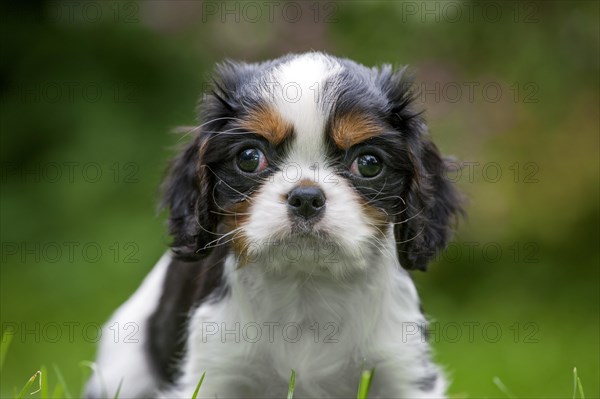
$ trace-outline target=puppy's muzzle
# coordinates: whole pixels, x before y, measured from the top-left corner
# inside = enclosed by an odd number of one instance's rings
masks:
[[[292,215],[306,220],[315,219],[321,216],[325,209],[325,203],[326,201],[324,193],[319,187],[313,186],[298,186],[291,190],[288,195],[287,202],[288,211]]]

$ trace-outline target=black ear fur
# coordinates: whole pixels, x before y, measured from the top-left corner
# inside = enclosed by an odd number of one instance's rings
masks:
[[[436,146],[427,137],[421,137],[416,149],[412,149],[413,157],[414,174],[407,190],[402,196],[405,200],[405,211],[400,214],[395,226],[395,234],[399,259],[402,266],[408,269],[426,270],[427,265],[437,253],[445,248],[452,232],[453,222],[462,212],[460,195],[452,182],[447,179],[447,163],[441,156]]]
[[[205,148],[201,136],[197,136],[194,140],[187,145],[171,163],[168,176],[163,185],[164,197],[162,205],[169,209],[169,231],[173,238],[171,246],[173,251],[179,259],[192,260],[205,256],[210,251],[204,247],[215,239],[217,224],[216,215],[212,212],[214,199],[212,197],[213,178],[202,162],[203,153]]]
[[[405,77],[406,67],[394,72],[390,66],[383,66],[377,79],[389,100],[389,123],[400,133],[408,154],[411,173],[401,195],[405,202],[401,205],[404,209],[398,216],[394,229],[400,263],[406,269],[426,270],[427,265],[437,253],[445,247],[452,233],[453,223],[462,212],[461,197],[454,185],[447,177],[448,163],[443,159],[434,143],[430,140],[425,123],[420,112],[414,110],[413,105],[415,95],[412,89],[412,79]]]

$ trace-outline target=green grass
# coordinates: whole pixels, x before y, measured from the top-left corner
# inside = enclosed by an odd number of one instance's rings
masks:
[[[291,372],[289,385],[287,399],[293,399],[293,395],[295,387],[296,375],[296,374],[295,370],[292,370]]]
[[[365,370],[362,374],[358,392],[357,397],[357,399],[363,399],[367,398],[368,394],[371,384],[375,369],[371,369],[373,370]]]
[[[47,369],[44,365],[29,378],[19,393],[15,392],[14,397],[21,399],[27,396],[38,394],[40,399],[47,399],[72,398],[66,382],[58,366],[53,365],[53,369],[57,380],[52,395],[48,395],[48,374]],[[357,395],[357,399],[367,399],[374,371],[374,369],[369,371],[363,371],[360,382]],[[4,363],[5,356],[8,350],[13,335],[4,333],[2,337],[2,344],[0,354],[0,372]],[[296,372],[291,370],[287,399],[293,399],[296,382]],[[196,387],[191,399],[196,399],[200,391],[206,375],[204,371]],[[89,369],[93,371],[95,367],[94,363],[85,361],[80,363],[83,369]],[[123,381],[121,380],[113,398],[118,399]],[[37,389],[33,390],[33,387],[36,380],[38,383]]]
[[[26,394],[34,395],[40,392],[39,399],[48,399],[71,398],[66,385],[58,368],[54,366],[57,378],[57,382],[53,394],[48,396],[48,378],[46,369],[43,365],[40,370],[36,371],[25,384],[18,395],[15,393],[15,398],[20,399],[24,398]],[[357,395],[357,399],[367,399],[373,371],[363,371]],[[287,399],[293,399],[296,379],[296,375],[294,370],[292,370],[288,389]],[[193,394],[191,399],[196,399],[201,389],[202,384],[205,378],[206,372],[204,372],[201,377]],[[123,382],[122,379],[113,398],[118,399]],[[38,383],[37,389],[31,390],[36,380]]]
[[[2,370],[8,348],[9,347],[13,337],[13,334],[7,334],[5,331],[2,336],[2,340],[0,344],[0,373]]]
[[[206,373],[207,372],[203,372],[203,373],[192,396],[192,399],[196,399],[197,396],[204,380]],[[116,397],[114,398],[116,399]],[[117,395],[118,397],[118,394]]]
[[[38,389],[30,394],[31,395],[41,391],[41,386],[42,376],[41,371],[38,370],[26,383],[19,394],[16,397],[19,399],[23,398],[25,394],[29,391],[36,379],[39,381],[39,385]]]
[[[29,378],[19,393],[15,392],[14,397],[19,399],[39,393],[39,399],[47,399],[70,398],[72,397],[68,389],[67,384],[58,366],[53,365],[54,372],[57,380],[52,395],[48,395],[48,387],[49,379],[47,369],[44,365]],[[357,399],[367,399],[375,369],[363,370],[358,388]],[[578,376],[576,366],[573,370],[573,399],[585,399],[584,391],[581,380]],[[498,377],[494,377],[493,382],[504,395],[509,399],[516,399],[518,398]],[[4,364],[4,359],[10,345],[11,337],[4,333],[2,339],[3,344],[0,353],[0,372]],[[296,382],[296,372],[291,370],[287,399],[293,399]],[[204,372],[201,377],[193,394],[191,399],[196,399],[200,391],[206,376],[206,372]],[[81,365],[92,370],[96,367],[90,362],[82,362]],[[114,395],[114,399],[118,399],[123,381],[122,379]],[[37,389],[33,389],[35,381],[38,381]]]
[[[68,391],[66,384],[61,381],[61,377],[58,377],[60,372],[55,366],[56,377],[57,381],[51,394],[49,394],[49,377],[46,366],[42,366],[39,370],[34,373],[27,381],[18,394],[15,387],[14,396],[19,399],[32,396],[39,393],[39,398],[44,399],[56,399],[71,398],[71,396],[66,394]],[[37,380],[37,386],[34,384]]]
[[[582,384],[580,379],[577,374],[577,369],[578,368],[574,367],[573,372],[574,381],[573,386],[573,399],[577,398],[576,393],[577,395],[577,390],[579,393],[579,398],[581,399],[585,399],[585,396]]]
[[[16,388],[14,396],[18,399],[23,399],[29,392],[29,396],[39,393],[39,399],[45,399],[72,398],[66,382],[58,366],[54,365],[53,366],[57,382],[51,395],[48,395],[49,378],[46,366],[43,366],[30,377],[17,395]],[[363,371],[359,383],[357,395],[357,399],[367,399],[375,369]],[[573,369],[573,388],[572,399],[585,399],[584,389],[581,380],[578,375],[576,366]],[[2,337],[2,344],[0,347],[0,373],[4,365],[4,361],[12,339],[12,334],[5,334]],[[500,391],[509,399],[517,399],[518,397],[503,383],[499,377],[494,377],[493,382]],[[296,374],[295,370],[291,370],[288,390],[287,399],[293,399],[296,382]],[[206,376],[206,372],[204,372],[201,377],[193,394],[191,399],[196,399],[200,391]],[[91,362],[83,361],[81,365],[83,369],[87,368],[93,371],[96,366]],[[122,379],[114,395],[114,399],[118,399],[123,381]],[[37,389],[33,389],[35,381],[38,382]]]
[[[21,399],[25,397],[28,392],[30,396],[40,393],[39,399],[49,399],[70,398],[71,396],[66,394],[68,391],[66,384],[61,382],[60,371],[55,367],[58,382],[56,384],[52,395],[48,395],[48,379],[46,368],[43,366],[30,377],[19,393],[14,395],[17,399]],[[368,394],[375,369],[363,371],[360,382],[357,394],[357,399],[368,399]],[[574,376],[573,399],[585,399],[584,391],[581,380],[577,375],[577,369],[574,367],[573,372]],[[496,376],[493,381],[500,391],[509,399],[518,399],[518,396],[514,395]],[[292,369],[288,391],[287,399],[293,399],[296,379],[296,374]],[[205,378],[206,372],[204,372],[201,377],[191,399],[196,399],[201,389],[202,384]],[[122,383],[121,380],[113,399],[118,399]],[[33,390],[33,386],[36,381],[38,382],[37,389]]]
[[[19,394],[14,395],[17,399],[21,399],[25,397],[28,392],[30,396],[40,393],[39,399],[56,399],[70,397],[66,393],[68,390],[66,385],[62,379],[60,372],[56,366],[55,368],[56,375],[58,380],[52,395],[48,395],[48,379],[46,368],[43,366],[30,377],[21,390]],[[371,383],[374,373],[374,369],[363,371],[360,382],[357,394],[357,399],[367,399]],[[577,374],[577,369],[574,367],[573,372],[574,378],[573,399],[586,399],[581,381]],[[493,381],[500,391],[509,399],[518,399],[501,381],[499,378],[495,377]],[[296,379],[296,373],[292,369],[289,383],[287,399],[293,399]],[[191,399],[196,399],[201,389],[202,384],[206,375],[205,371],[201,377]],[[118,399],[122,383],[121,380],[113,399]],[[33,387],[36,380],[38,383],[37,389],[33,390]]]

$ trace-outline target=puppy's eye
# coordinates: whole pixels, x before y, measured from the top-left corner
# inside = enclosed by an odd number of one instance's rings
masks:
[[[268,165],[265,155],[259,150],[255,148],[249,148],[244,150],[243,150],[238,154],[237,161],[238,168],[243,171],[247,173],[257,173],[265,169]]]
[[[371,178],[377,176],[381,171],[383,166],[380,160],[376,156],[369,154],[365,154],[356,158],[351,165],[350,170],[353,174],[360,177]]]

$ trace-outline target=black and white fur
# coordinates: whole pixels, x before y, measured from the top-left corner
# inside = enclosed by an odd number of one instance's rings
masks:
[[[460,211],[459,196],[445,176],[445,163],[429,137],[422,117],[413,108],[410,86],[403,69],[368,68],[349,60],[313,52],[256,64],[226,62],[215,69],[214,88],[200,104],[201,125],[191,131],[192,139],[172,163],[165,188],[165,204],[170,212],[170,232],[174,238],[171,250],[159,261],[135,294],[115,313],[105,327],[133,325],[139,331],[131,340],[115,339],[107,329],[100,346],[95,371],[85,390],[88,397],[113,396],[122,380],[121,398],[146,397],[190,398],[202,374],[206,372],[199,398],[285,398],[291,370],[296,372],[295,398],[355,398],[361,371],[376,368],[369,398],[437,398],[445,396],[446,380],[432,360],[424,332],[426,323],[414,285],[406,269],[424,269],[432,257],[445,246],[451,232],[451,222]],[[289,194],[300,185],[317,188],[326,199],[318,218],[301,218],[290,211]],[[269,165],[255,174],[240,171],[236,160],[245,148],[259,148]],[[270,132],[249,131],[247,120],[260,127],[264,109],[270,109],[271,117],[291,130],[269,142]],[[352,162],[363,153],[374,154],[383,166],[378,176],[367,178],[357,175]],[[344,116],[364,123],[336,124]],[[340,145],[351,134],[350,146]],[[367,127],[372,133],[356,131]]]

